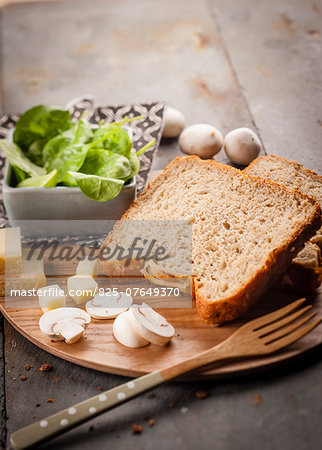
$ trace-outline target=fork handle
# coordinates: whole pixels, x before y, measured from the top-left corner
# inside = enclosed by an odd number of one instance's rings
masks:
[[[148,390],[165,382],[165,380],[159,372],[153,372],[111,389],[59,412],[42,420],[38,421],[15,432],[11,435],[10,440],[11,446],[16,450],[20,450],[25,449],[50,439],[63,433],[110,409],[127,401]]]

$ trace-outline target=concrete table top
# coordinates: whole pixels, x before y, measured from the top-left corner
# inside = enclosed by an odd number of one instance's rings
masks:
[[[91,0],[12,4],[1,9],[1,90],[0,107],[3,112],[20,112],[38,103],[64,104],[75,96],[91,94],[98,104],[118,104],[157,100],[163,100],[184,112],[188,123],[209,122],[225,132],[240,126],[250,126],[261,136],[264,152],[294,159],[322,174],[322,1],[283,0],[267,2],[263,0],[201,0],[197,2],[190,0]],[[204,383],[173,383],[163,386],[89,422],[42,446],[47,449],[137,448],[147,450],[179,449],[270,450],[281,448],[286,450],[317,449],[322,443],[322,371],[321,348],[286,367],[248,377]],[[101,386],[105,390],[124,381],[122,377],[105,374],[74,365],[47,354],[19,335],[5,320],[0,321],[0,394],[1,420],[0,441],[3,448],[9,448],[8,437],[16,429],[96,394]],[[162,143],[153,165],[153,169],[161,169],[179,153],[177,140]],[[143,425],[143,434],[132,435],[132,423]],[[53,365],[52,372],[39,372],[39,367],[44,363]],[[209,394],[202,400],[195,395],[199,389]],[[228,162],[222,151],[217,159],[222,162]],[[149,419],[155,419],[154,427],[149,427]],[[19,374],[27,376],[24,382]]]

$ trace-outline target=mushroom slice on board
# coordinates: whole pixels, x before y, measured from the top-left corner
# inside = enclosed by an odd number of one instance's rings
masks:
[[[66,343],[71,344],[79,340],[83,333],[86,326],[90,323],[91,319],[89,314],[81,309],[77,308],[64,307],[51,310],[42,315],[39,321],[39,326],[42,332],[49,336],[51,338],[61,340],[65,340]]]
[[[132,297],[124,293],[106,293],[102,294],[96,294],[93,299],[86,303],[86,310],[90,315],[92,317],[96,319],[111,319],[116,317],[120,314],[128,309],[132,305],[133,301]]]
[[[120,343],[127,347],[135,348],[139,347],[143,347],[148,346],[150,342],[142,336],[137,330],[136,326],[132,322],[129,311],[126,311],[117,316],[113,324],[113,334],[116,340]]]
[[[155,311],[147,304],[143,303],[142,305],[132,305],[129,311],[130,318],[133,325],[140,335],[149,341],[155,344],[160,345],[165,345],[171,340],[174,335],[175,331],[172,325],[168,323],[166,319],[161,315]]]

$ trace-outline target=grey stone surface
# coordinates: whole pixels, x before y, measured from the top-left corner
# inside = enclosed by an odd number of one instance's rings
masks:
[[[247,101],[268,153],[275,154],[296,160],[308,167],[321,173],[322,169],[322,153],[321,149],[322,131],[322,85],[321,81],[322,65],[322,1],[308,1],[294,0],[264,1],[244,0],[237,3],[233,0],[210,1],[212,11],[220,26],[223,38],[239,83]]]
[[[2,110],[19,112],[37,103],[63,104],[75,96],[91,93],[98,103],[119,104],[163,99],[184,112],[189,123],[204,121],[212,123],[225,132],[238,126],[258,128],[267,151],[296,159],[310,167],[321,171],[321,33],[322,1],[313,0],[308,2],[285,0],[271,2],[248,0],[237,2],[230,0],[198,1],[145,0],[69,1],[62,2],[23,4],[5,7],[2,12]],[[322,439],[322,362],[320,349],[284,368],[243,378],[202,383],[172,383],[161,387],[95,419],[42,447],[50,449],[135,448],[147,450],[184,449],[248,450],[257,449],[314,450],[320,447]],[[109,388],[124,381],[124,378],[82,368],[54,357],[31,344],[6,323],[0,335],[0,351],[6,364],[0,384],[1,430],[2,439],[18,428],[97,393],[97,387]],[[180,153],[176,141],[163,142],[153,168],[161,168]],[[144,426],[143,434],[133,436],[131,428],[133,422]],[[53,364],[53,371],[43,374],[37,370],[44,363]],[[200,389],[206,390],[209,396],[201,401],[194,394]],[[151,429],[144,417],[147,413],[156,422]],[[222,151],[217,159],[228,162]],[[19,371],[27,377],[25,381],[20,380]],[[28,372],[24,367],[27,363],[33,366]],[[8,394],[4,404],[4,388]],[[55,402],[47,403],[48,398],[53,398]],[[5,355],[2,340],[5,336]]]

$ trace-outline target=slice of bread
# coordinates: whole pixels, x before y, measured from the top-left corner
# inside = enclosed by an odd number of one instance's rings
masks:
[[[211,160],[204,161],[195,156],[179,157],[166,167],[159,177],[147,188],[122,217],[121,222],[125,220],[135,221],[188,220],[192,221],[192,273],[197,309],[203,320],[209,323],[218,324],[237,318],[255,302],[276,278],[281,276],[291,261],[293,257],[320,226],[320,208],[314,200],[299,193],[291,191],[279,185],[263,179],[251,176],[238,170]],[[109,246],[115,235],[115,228],[102,245],[102,252]],[[102,261],[102,266],[110,273],[109,262]]]
[[[281,184],[292,190],[296,189],[303,193],[315,199],[322,209],[322,177],[314,172],[307,169],[298,163],[275,155],[271,155],[261,157],[253,161],[244,171],[252,175],[261,177]],[[300,253],[293,259],[291,265],[284,276],[281,279],[279,285],[287,290],[304,291],[309,291],[319,287],[322,280],[322,270],[320,253],[317,244],[322,250],[322,228],[320,228],[316,234]]]

